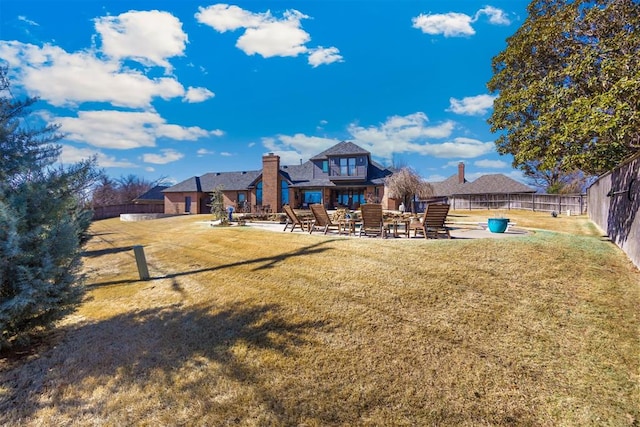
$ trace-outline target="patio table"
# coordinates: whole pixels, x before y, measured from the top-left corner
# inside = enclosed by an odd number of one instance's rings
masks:
[[[338,223],[340,225],[339,234],[342,234],[343,230],[348,236],[350,236],[355,233],[355,226],[360,223],[357,219],[353,218],[345,218],[339,220]]]
[[[392,218],[394,219],[384,220],[384,226],[388,231],[393,233],[393,237],[400,237],[400,234],[403,234],[407,237],[409,237],[409,230],[410,218]],[[400,233],[400,226],[404,226],[404,230]]]

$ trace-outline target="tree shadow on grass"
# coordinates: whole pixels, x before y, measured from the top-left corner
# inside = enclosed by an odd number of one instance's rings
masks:
[[[255,265],[252,271],[258,271],[273,268],[283,261],[290,258],[310,255],[322,253],[330,249],[326,247],[319,247],[321,246],[336,240],[336,239],[327,240],[292,251],[280,253],[275,255],[243,260],[231,263],[181,272],[170,273],[154,276],[147,280],[175,279],[179,277],[237,267],[248,265]],[[140,280],[124,279],[126,280],[120,280],[92,283],[87,283],[86,286],[89,289],[106,286],[135,283]],[[154,267],[152,261],[148,265],[158,271],[159,269]]]
[[[119,247],[109,248],[97,250],[88,250],[83,252],[81,256],[90,258],[97,257],[105,255],[114,254],[122,252],[128,252],[133,250],[133,246],[125,246],[123,247]]]
[[[37,358],[27,362],[13,372],[0,372],[0,379],[5,388],[0,394],[0,413],[4,423],[25,419],[45,410],[76,420],[87,414],[95,414],[101,417],[109,417],[111,399],[123,390],[154,390],[149,397],[158,401],[148,405],[160,412],[165,408],[158,402],[178,398],[177,406],[187,406],[191,415],[232,414],[242,417],[235,399],[219,399],[226,387],[215,387],[215,383],[232,383],[238,399],[255,402],[251,405],[269,409],[269,417],[280,425],[286,411],[267,385],[269,376],[261,368],[260,354],[284,359],[296,353],[296,348],[307,343],[309,333],[330,328],[322,321],[290,321],[279,305],[256,305],[237,303],[226,307],[202,307],[191,309],[177,305],[124,314],[94,323],[73,325],[61,331],[65,336],[58,345]],[[144,413],[138,413],[126,419],[132,424],[144,422]],[[109,390],[97,398],[92,395],[92,387]],[[134,393],[133,399],[141,397]],[[116,399],[127,398],[120,395]]]

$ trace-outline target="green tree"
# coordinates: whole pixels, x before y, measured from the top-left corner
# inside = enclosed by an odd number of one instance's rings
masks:
[[[528,7],[528,17],[515,34],[508,39],[506,49],[493,59],[493,77],[488,83],[489,90],[498,93],[489,122],[494,132],[502,131],[496,142],[498,153],[514,155],[514,166],[521,167],[534,161],[543,170],[552,170],[556,167],[567,174],[579,169],[589,175],[596,175],[612,168],[624,158],[640,149],[640,5],[637,0],[534,0]]]
[[[0,350],[17,342],[26,342],[33,333],[42,331],[73,310],[81,300],[83,290],[78,273],[81,262],[81,245],[86,239],[92,213],[83,207],[82,199],[96,175],[94,160],[88,160],[64,168],[56,164],[61,148],[54,143],[61,138],[56,125],[33,129],[27,125],[28,109],[36,100],[15,101],[10,95],[6,70],[0,69]]]
[[[412,200],[416,197],[423,199],[433,196],[433,189],[430,184],[421,178],[415,171],[408,167],[403,167],[385,179],[385,184],[388,189],[390,198],[401,200],[404,205],[409,209],[413,210],[413,205]]]

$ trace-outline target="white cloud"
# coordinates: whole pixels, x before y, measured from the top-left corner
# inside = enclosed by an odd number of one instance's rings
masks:
[[[378,126],[370,126],[366,127],[356,124],[352,124],[347,128],[351,136],[349,140],[371,152],[374,157],[390,162],[395,154],[412,153],[443,158],[474,158],[494,151],[494,145],[493,141],[485,142],[469,138],[458,137],[450,138],[456,125],[452,120],[433,125],[429,125],[427,116],[421,112],[404,116],[392,116]],[[292,136],[280,135],[274,138],[262,138],[262,144],[266,149],[279,155],[284,164],[297,164],[302,159],[307,159],[340,142],[334,139],[308,136],[303,134],[296,134]],[[441,142],[434,142],[434,140],[445,140]]]
[[[143,161],[147,163],[158,164],[165,164],[169,163],[174,162],[183,158],[184,154],[178,152],[172,149],[162,149],[160,154],[154,153],[148,153],[143,155]]]
[[[448,110],[457,114],[470,115],[483,115],[490,109],[493,107],[493,102],[496,97],[494,96],[484,94],[479,96],[466,97],[461,100],[454,98],[450,98],[450,106]]]
[[[500,169],[509,167],[507,166],[509,165],[505,162],[500,160],[493,160],[486,159],[482,160],[474,161],[474,165],[479,167],[490,168]]]
[[[220,155],[224,157],[229,157],[233,156],[233,154],[229,152],[224,151],[226,152],[221,152]]]
[[[217,4],[204,8],[199,6],[199,10],[195,15],[196,21],[210,26],[219,32],[233,31],[242,28],[258,27],[264,20],[269,20],[271,16],[269,12],[262,14],[257,14],[244,10],[237,6],[224,4]]]
[[[463,13],[450,12],[443,14],[421,14],[412,19],[413,28],[419,29],[426,34],[436,35],[441,34],[446,37],[456,37],[471,36],[477,33],[471,24],[477,22],[480,17],[484,15],[489,17],[489,23],[493,25],[509,25],[511,22],[506,13],[502,10],[491,6],[487,6],[475,12],[477,13],[472,17]]]
[[[214,93],[205,88],[200,87],[200,88],[189,87],[183,99],[183,101],[190,103],[195,103],[202,102],[206,100],[214,97],[215,95]]]
[[[133,59],[147,66],[160,66],[169,71],[173,68],[166,58],[183,55],[188,38],[182,29],[182,23],[174,16],[169,13],[156,10],[149,11],[131,11],[115,16],[107,16],[94,19],[95,29],[100,34],[102,41],[102,51],[108,56],[117,60],[125,58]]]
[[[209,150],[202,148],[197,150],[197,155],[198,157],[202,157],[207,155],[211,155],[215,154],[215,151]]]
[[[70,164],[93,157],[95,156],[99,167],[104,168],[118,167],[121,168],[132,168],[137,167],[137,165],[127,160],[118,160],[113,156],[109,156],[100,151],[89,148],[80,148],[69,145],[62,145],[61,154],[59,160],[64,164]]]
[[[129,149],[141,147],[152,147],[156,145],[156,139],[164,137],[176,140],[194,140],[213,135],[217,131],[208,131],[198,127],[186,127],[169,124],[156,112],[128,112],[109,110],[99,111],[82,111],[78,113],[78,117],[45,117],[50,123],[59,123],[66,135],[65,139],[72,141],[83,142],[98,147],[118,149]]]
[[[237,40],[236,46],[249,55],[258,54],[266,58],[277,56],[290,56],[294,57],[307,51],[305,44],[310,41],[310,37],[308,33],[300,28],[300,19],[307,17],[295,11],[285,13],[285,19],[281,21],[267,21],[254,28],[247,28],[242,36]]]
[[[283,164],[299,164],[300,159],[308,159],[340,142],[334,139],[318,137],[308,136],[303,134],[296,134],[292,136],[284,135],[278,135],[277,138],[262,138],[263,145],[269,152],[273,152],[279,155]]]
[[[510,25],[511,22],[507,15],[503,10],[491,6],[487,6],[477,12],[474,18],[474,22],[478,20],[481,15],[485,15],[489,17],[489,23],[496,25]]]
[[[6,60],[16,75],[17,82],[26,88],[31,95],[37,96],[55,106],[71,106],[85,102],[107,102],[113,105],[133,108],[148,107],[154,97],[169,99],[184,95],[184,88],[176,79],[167,77],[150,79],[139,71],[123,67],[119,62],[100,59],[96,56],[96,52],[84,51],[69,53],[58,47],[47,44],[41,47],[14,41],[0,41],[0,58]]]
[[[412,19],[413,24],[413,28],[420,29],[424,33],[434,35],[441,34],[447,37],[470,36],[475,34],[475,31],[471,25],[472,18],[466,14],[450,12],[446,14],[422,14]]]
[[[17,19],[28,24],[32,26],[38,26],[40,25],[36,22],[27,18],[27,17],[23,15],[19,15]]]
[[[301,54],[309,54],[308,61],[314,68],[320,65],[343,61],[337,48],[333,47],[327,48],[319,47],[310,49],[306,45],[311,39],[309,33],[302,29],[301,21],[310,17],[296,10],[286,10],[281,19],[274,17],[270,11],[262,13],[254,13],[232,5],[222,4],[217,4],[205,8],[201,7],[195,17],[198,22],[208,25],[218,32],[234,31],[240,29],[244,30],[243,34],[237,39],[236,46],[248,55],[258,54],[265,58],[277,56],[284,57],[295,57]]]
[[[319,47],[311,50],[308,59],[309,64],[315,68],[320,65],[326,64],[330,64],[336,62],[343,62],[343,57],[339,54],[339,50],[334,47],[327,48]]]
[[[353,142],[367,149],[375,155],[390,161],[393,155],[399,153],[423,153],[429,146],[433,151],[438,144],[429,143],[429,139],[441,139],[448,138],[452,133],[456,123],[448,121],[431,126],[427,117],[422,111],[405,116],[390,116],[387,121],[377,126],[364,127],[356,124],[351,124],[348,128],[349,133],[353,136]],[[425,154],[433,154],[429,152]]]

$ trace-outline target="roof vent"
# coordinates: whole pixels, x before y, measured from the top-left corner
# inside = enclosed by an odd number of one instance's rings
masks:
[[[243,175],[247,173],[246,171],[242,171],[242,175]]]
[[[221,173],[220,172],[216,172],[216,176],[219,176]]]

